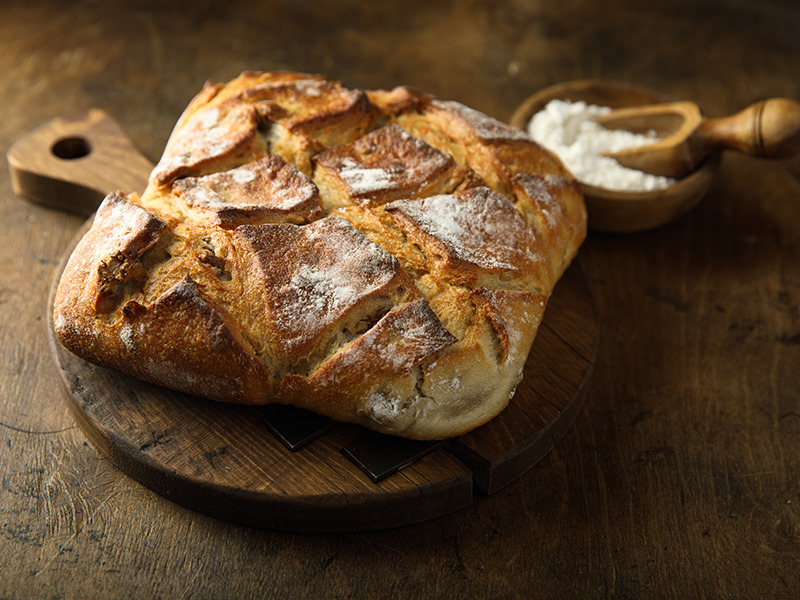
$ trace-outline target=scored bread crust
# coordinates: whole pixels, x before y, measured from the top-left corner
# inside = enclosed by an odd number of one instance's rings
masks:
[[[55,335],[68,350],[87,360],[173,389],[219,401],[252,404],[285,403],[393,435],[419,439],[435,439],[460,435],[492,419],[507,405],[517,386],[551,292],[586,236],[586,211],[578,184],[558,160],[521,132],[457,102],[442,100],[407,87],[369,91],[352,90],[322,76],[288,72],[245,72],[227,84],[207,83],[182,113],[142,196],[118,191],[107,196],[65,267],[54,301]]]

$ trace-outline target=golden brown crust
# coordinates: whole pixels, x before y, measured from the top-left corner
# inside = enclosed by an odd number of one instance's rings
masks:
[[[204,214],[207,219],[225,229],[232,229],[240,225],[251,223],[283,222],[304,223],[311,221],[323,215],[317,188],[308,177],[276,155],[269,155],[233,169],[204,176],[179,179],[173,183],[171,202],[178,203],[183,202],[189,210],[193,209]]]
[[[130,202],[120,192],[109,195],[100,206],[95,216],[93,226],[76,248],[61,278],[55,306],[57,314],[63,315],[67,323],[74,327],[91,324],[96,318],[113,312],[123,300],[123,294],[130,293],[130,287],[140,287],[147,277],[144,265],[144,254],[156,244],[165,226],[161,220],[140,207]]]
[[[456,338],[444,328],[425,300],[418,300],[402,305],[388,313],[366,332],[334,355],[308,377],[294,375],[285,377],[277,396],[280,401],[315,410],[320,401],[324,402],[331,416],[340,420],[360,422],[368,426],[374,422],[388,430],[402,430],[409,426],[417,409],[414,393],[419,377],[415,370],[421,363],[454,343]],[[353,415],[353,397],[365,398],[366,402],[357,407]]]
[[[520,286],[524,289],[540,291],[552,289],[553,285],[549,262],[537,232],[506,197],[485,187],[478,187],[447,195],[430,196],[416,201],[405,200],[392,203],[387,208],[410,242],[422,248],[427,266],[443,279],[465,286],[490,285],[494,287]]]
[[[169,141],[161,160],[151,174],[151,181],[158,185],[166,185],[180,177],[202,174],[215,164],[222,163],[228,168],[242,164],[251,156],[251,147],[256,139],[257,123],[257,111],[251,105],[232,105],[223,107],[215,106],[202,109],[188,119],[184,127],[176,131]]]
[[[265,338],[269,340],[268,351],[271,356],[286,358],[293,364],[307,358],[335,328],[350,321],[355,312],[360,319],[374,319],[374,313],[390,302],[414,296],[415,289],[411,280],[401,269],[397,260],[379,246],[369,241],[345,219],[331,216],[302,227],[288,224],[267,226],[254,225],[238,227],[233,235],[243,252],[249,284],[257,288],[259,307],[265,326]]]
[[[188,393],[222,401],[252,404],[263,403],[263,398],[273,393],[273,382],[265,367],[254,355],[252,347],[243,339],[239,324],[216,303],[208,297],[188,275],[146,307],[132,301],[124,307],[122,317],[115,326],[119,338],[125,347],[119,359],[108,366],[127,371],[138,377]],[[181,344],[166,344],[165,336],[171,332],[181,332]]]
[[[354,142],[322,152],[313,158],[315,180],[326,189],[326,206],[337,207],[346,206],[354,202],[362,205],[377,206],[394,200],[423,198],[436,193],[447,193],[460,187],[466,182],[477,182],[479,178],[468,168],[457,164],[450,156],[435,149],[421,140],[410,135],[398,125],[391,123],[365,135]]]
[[[579,188],[560,162],[521,132],[456,102],[444,101],[407,87],[370,91],[350,90],[322,76],[288,72],[246,72],[227,84],[207,83],[182,114],[142,197],[110,194],[98,210],[93,226],[73,253],[60,282],[54,307],[56,333],[65,347],[92,362],[186,392],[228,402],[293,404],[336,418],[405,437],[431,439],[459,435],[491,419],[510,401],[553,288],[585,237],[586,214]]]

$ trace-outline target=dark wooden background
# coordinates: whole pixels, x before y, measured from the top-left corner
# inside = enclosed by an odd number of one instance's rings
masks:
[[[656,231],[627,235],[591,234],[580,254],[595,292],[601,335],[596,369],[586,401],[573,427],[542,462],[506,489],[446,518],[389,531],[323,536],[251,529],[200,515],[158,496],[125,476],[97,452],[74,424],[49,350],[45,328],[46,295],[56,264],[82,219],[28,204],[14,195],[5,169],[0,175],[0,598],[180,598],[295,597],[794,598],[800,594],[800,158],[771,162],[728,154],[709,196],[689,215]],[[795,0],[626,0],[408,1],[401,3],[335,1],[55,2],[3,0],[0,4],[0,144],[5,150],[16,138],[56,115],[96,106],[113,114],[149,159],[157,160],[177,115],[206,79],[228,80],[244,69],[292,69],[324,73],[350,86],[371,88],[410,84],[506,119],[529,94],[561,80],[597,77],[638,84],[675,98],[695,100],[709,116],[722,116],[770,95],[800,99],[800,8]]]

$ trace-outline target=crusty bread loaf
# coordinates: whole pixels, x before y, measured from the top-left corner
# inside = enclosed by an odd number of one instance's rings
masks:
[[[405,88],[365,92],[348,89],[321,76],[286,72],[244,73],[226,85],[207,83],[180,118],[143,194],[110,193],[97,211],[92,227],[72,253],[58,287],[54,310],[55,333],[66,348],[88,361],[187,393],[229,403],[288,403],[345,421],[404,437],[430,439],[459,435],[490,420],[505,407],[516,388],[551,291],[585,237],[586,215],[580,188],[558,160],[522,133],[463,105]]]

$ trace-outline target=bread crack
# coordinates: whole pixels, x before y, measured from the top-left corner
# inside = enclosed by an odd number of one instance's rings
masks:
[[[380,296],[372,299],[363,309],[352,315],[329,337],[319,345],[317,349],[307,357],[293,363],[288,361],[282,362],[282,366],[275,373],[276,379],[280,380],[287,374],[307,376],[314,372],[332,356],[343,349],[373,328],[385,316],[402,301],[398,297]],[[262,357],[265,364],[272,361],[272,357]]]
[[[154,272],[162,265],[168,263],[172,258],[169,248],[175,239],[163,229],[159,238],[155,245],[146,250],[138,256],[124,252],[118,252],[111,256],[109,260],[101,262],[98,268],[99,282],[95,305],[98,314],[117,318],[120,306],[126,299],[141,297]]]
[[[135,294],[142,289],[146,276],[141,267],[139,260],[128,256],[121,252],[117,252],[106,261],[102,261],[98,267],[99,287],[95,303],[95,310],[101,314],[108,314],[115,310],[123,296]]]
[[[210,237],[202,237],[199,241],[196,253],[198,259],[200,263],[210,268],[216,278],[221,281],[228,282],[232,280],[232,276],[229,270],[227,270],[227,260],[223,257],[216,255],[217,251],[213,241]]]

